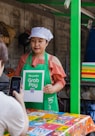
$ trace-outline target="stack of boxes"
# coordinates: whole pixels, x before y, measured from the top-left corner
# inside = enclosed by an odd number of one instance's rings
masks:
[[[95,82],[95,63],[93,62],[82,62],[81,76],[82,81]]]

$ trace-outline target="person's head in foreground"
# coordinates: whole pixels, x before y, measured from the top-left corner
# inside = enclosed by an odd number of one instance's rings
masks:
[[[9,96],[5,94],[1,91],[0,92],[0,136],[3,136],[5,131],[9,132],[11,136],[25,136],[28,129],[28,120],[26,111],[23,99],[23,95],[22,90],[21,88],[19,95],[15,90],[14,93],[14,97],[16,98],[14,98],[11,96]],[[6,46],[2,41],[1,39],[0,42],[0,76],[2,75],[5,63],[8,61],[8,50]]]
[[[44,53],[47,46],[50,41],[53,37],[53,36],[50,30],[46,28],[42,27],[34,27],[33,29],[32,27],[31,33],[29,37],[30,41],[30,45],[34,54],[36,55],[43,54]]]

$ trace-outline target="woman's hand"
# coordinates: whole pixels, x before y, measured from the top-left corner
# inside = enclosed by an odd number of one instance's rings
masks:
[[[48,84],[43,88],[45,89],[43,89],[45,93],[50,94],[54,93],[55,92],[54,88],[52,84]]]
[[[45,89],[43,89],[45,93],[50,94],[56,93],[60,91],[63,87],[63,85],[59,82],[55,83],[54,85],[50,84],[48,84],[43,88]]]

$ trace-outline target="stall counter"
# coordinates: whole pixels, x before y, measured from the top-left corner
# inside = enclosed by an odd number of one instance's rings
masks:
[[[84,136],[92,132],[95,132],[95,125],[91,117],[87,115],[77,114],[61,112],[47,111],[41,110],[27,109],[27,112],[29,120],[29,129],[26,136]],[[7,134],[3,136],[10,136]]]

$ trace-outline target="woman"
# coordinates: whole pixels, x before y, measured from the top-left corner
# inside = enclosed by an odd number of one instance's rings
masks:
[[[15,97],[15,98],[12,97],[5,94],[1,91],[0,92],[0,136],[3,136],[4,132],[7,131],[9,132],[11,136],[25,136],[28,129],[28,118],[26,112],[25,106],[23,100],[23,94],[21,89],[19,94],[15,91],[13,92]],[[1,77],[4,67],[4,66],[8,59],[8,51],[6,46],[1,40],[0,43],[0,75]]]
[[[31,33],[29,37],[30,41],[31,50],[29,53],[22,55],[17,67],[16,72],[15,70],[15,74],[16,76],[20,75],[23,76],[23,71],[26,70],[44,70],[45,74],[44,81],[44,89],[43,87],[44,94],[43,103],[26,103],[26,107],[37,108],[35,109],[53,110],[58,111],[58,107],[57,92],[58,92],[65,86],[65,82],[64,77],[65,79],[66,75],[58,58],[50,54],[49,54],[45,51],[50,41],[53,37],[53,36],[50,30],[46,28],[42,27],[34,27],[33,29],[32,27]]]

